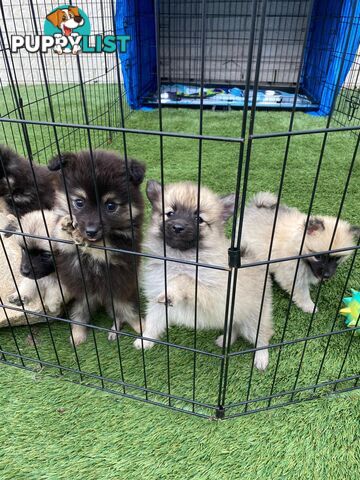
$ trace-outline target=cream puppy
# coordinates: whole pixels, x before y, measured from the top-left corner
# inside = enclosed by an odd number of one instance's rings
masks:
[[[234,195],[219,197],[207,188],[202,187],[200,193],[200,209],[197,211],[198,199],[197,185],[190,183],[167,184],[164,189],[165,206],[164,217],[162,212],[161,185],[155,181],[149,181],[147,185],[147,195],[152,205],[152,219],[145,245],[149,253],[156,255],[164,255],[163,241],[166,245],[166,255],[180,260],[195,261],[197,243],[199,247],[199,262],[209,264],[226,266],[228,262],[228,254],[229,242],[224,233],[224,223],[233,214],[234,204]],[[179,325],[194,328],[195,322],[195,266],[167,261],[167,300],[165,294],[164,271],[164,261],[155,259],[148,259],[144,266],[143,277],[143,285],[148,301],[146,320],[143,336],[148,338],[159,339],[166,329],[166,299],[168,304],[168,317],[169,325]],[[265,266],[240,269],[238,273],[234,318],[231,336],[231,344],[241,335],[255,346],[258,327],[259,331],[256,347],[268,346],[273,333],[272,324],[272,306],[271,279],[267,278],[263,307],[261,312],[261,303],[265,279]],[[199,266],[198,273],[197,306],[197,329],[224,329],[228,272]],[[268,349],[256,351],[255,358],[255,366],[262,370],[268,366]],[[139,338],[133,343],[136,348],[149,348],[153,346],[153,342]],[[217,345],[223,347],[223,334],[215,340]],[[242,261],[251,263],[252,257],[246,253]]]
[[[329,255],[317,253],[331,249],[340,249],[356,245],[355,236],[360,234],[360,227],[353,227],[348,223],[342,220],[338,222],[335,235],[331,244],[336,221],[336,217],[322,216],[311,216],[308,223],[302,253],[315,255],[300,260],[293,295],[293,302],[305,312],[313,313],[314,305],[310,295],[310,286],[317,283],[322,279],[328,280],[335,274],[337,267],[353,252],[349,251],[338,252]],[[259,192],[250,202],[245,211],[243,227],[243,244],[248,245],[258,260],[268,260],[269,251],[277,201],[277,197],[270,192]],[[271,255],[270,259],[283,258],[299,255],[302,241],[304,234],[307,215],[294,208],[280,205],[278,213]],[[274,275],[275,279],[284,290],[291,294],[293,286],[298,260],[271,263],[269,269]]]

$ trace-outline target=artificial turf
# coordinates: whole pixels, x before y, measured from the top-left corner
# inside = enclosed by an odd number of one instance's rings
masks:
[[[197,419],[126,399],[114,403],[112,397],[58,380],[46,378],[42,372],[56,373],[57,369],[26,360],[26,366],[42,371],[34,374],[3,367],[4,439],[5,478],[139,478],[256,478],[319,478],[352,477],[355,472],[355,439],[359,396],[354,393],[253,415],[219,424]],[[194,357],[190,351],[171,349],[169,357],[170,376],[166,346],[157,347],[145,353],[145,370],[141,353],[132,349],[132,339],[125,336],[120,339],[120,344],[108,343],[105,332],[95,331],[100,361],[99,365],[92,337],[77,349],[78,360],[68,342],[68,325],[58,323],[50,326],[58,356],[57,360],[47,324],[36,329],[37,349],[28,340],[28,327],[17,328],[15,334],[21,354],[51,363],[59,361],[63,367],[78,368],[88,373],[133,384],[125,393],[143,398],[147,395],[137,388],[145,385],[152,391],[146,396],[154,402],[168,403],[167,399],[155,392],[170,393],[179,397],[193,398]],[[253,372],[250,391],[248,385],[252,354],[232,358],[229,365],[227,404],[235,404],[249,398],[255,400],[270,393],[281,394],[294,388],[303,389],[312,385],[358,374],[359,338],[345,333],[294,344],[270,351],[270,364],[265,373]],[[337,215],[355,145],[355,138],[346,131],[328,134],[312,212],[330,215]],[[324,134],[295,135],[291,140],[282,198],[284,202],[306,211],[312,191]],[[313,317],[292,306],[284,340],[294,340],[343,328],[343,319],[337,314],[350,263],[341,266],[335,278],[321,288],[319,299],[319,313]],[[220,194],[234,191],[239,153],[239,144],[205,140],[202,144],[202,182]],[[247,198],[259,190],[277,191],[287,138],[255,139],[252,149]],[[198,179],[199,141],[187,138],[163,137],[164,182]],[[160,179],[160,137],[134,133],[125,135],[128,156],[142,159],[147,165],[147,178]],[[218,358],[199,355],[196,362],[196,400],[213,405],[217,403],[220,362]],[[203,134],[240,137],[241,113],[205,111]],[[199,132],[199,112],[187,110],[163,110],[163,130],[193,134]],[[359,160],[357,158],[341,216],[354,224],[360,224]],[[289,123],[289,113],[256,112],[255,133],[286,131]],[[281,340],[289,297],[274,286],[274,343]],[[125,124],[129,129],[158,130],[158,112],[133,112]],[[39,136],[41,127],[33,127],[30,132],[42,162],[47,160],[48,150],[41,150],[52,138],[51,129],[43,127],[44,137]],[[325,119],[297,113],[293,129],[312,129],[324,126]],[[170,341],[191,347],[194,335],[188,330],[176,328],[170,330]],[[213,342],[217,332],[198,333],[197,348],[219,354]],[[273,398],[272,405],[308,398],[313,392],[306,390]],[[3,350],[17,353],[11,331],[1,331],[1,346]],[[124,392],[120,384],[84,377],[83,382]],[[347,286],[359,288],[360,265],[357,259]],[[114,134],[111,142],[105,146],[123,151],[122,134]],[[100,314],[96,320],[98,325],[110,327],[111,320]],[[88,139],[82,132],[75,147],[86,147]],[[174,407],[191,408],[181,399],[171,401]],[[268,401],[260,400],[251,404],[251,408],[265,408]],[[197,413],[212,414],[214,409],[195,406]],[[240,339],[232,350],[241,350],[250,346]],[[333,390],[332,385],[315,390],[321,396]],[[64,377],[76,380],[80,375],[63,370]],[[230,408],[229,413],[242,413],[244,405]],[[340,384],[338,388],[350,388],[355,384],[353,380]],[[16,145],[19,133],[6,136]],[[91,137],[95,146],[101,135],[97,131]],[[5,359],[20,363],[11,354]],[[279,357],[276,381],[272,382]],[[7,440],[11,431],[16,439]],[[119,346],[121,350],[121,366],[119,362]]]

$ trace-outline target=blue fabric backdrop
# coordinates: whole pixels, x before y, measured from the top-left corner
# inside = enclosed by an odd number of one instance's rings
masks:
[[[319,110],[310,114],[317,115],[325,115],[329,114],[334,100],[339,90],[343,84],[352,64],[360,42],[360,2],[356,0],[316,0],[314,7],[311,29],[304,65],[302,81],[302,85],[306,92],[312,96],[319,104]],[[347,53],[343,62],[342,57],[346,48]]]
[[[121,66],[126,96],[129,106],[134,109],[141,108],[141,98],[155,92],[157,87],[156,72],[156,44],[153,0],[117,0],[116,5],[116,35],[130,35],[126,53],[120,54]]]
[[[360,0],[315,0],[312,22],[302,75],[302,86],[305,90],[320,106],[317,115],[327,115],[330,111],[334,99],[343,83],[352,64],[360,42]],[[128,43],[127,53],[120,54],[122,72],[127,100],[131,108],[138,109],[142,107],[141,99],[156,92],[157,85],[156,70],[156,53],[154,7],[152,0],[117,0],[116,7],[116,22],[117,34],[129,35],[131,39]],[[350,32],[345,61],[338,81],[342,59],[342,55],[347,43],[347,37]],[[355,7],[354,21],[350,20]]]

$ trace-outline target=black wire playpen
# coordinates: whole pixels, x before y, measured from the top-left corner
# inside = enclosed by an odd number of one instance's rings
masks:
[[[0,142],[27,158],[23,178],[16,184],[16,161],[10,168],[9,151],[0,146],[0,269],[3,285],[0,289],[0,363],[46,373],[119,395],[204,417],[230,418],[359,388],[359,361],[360,267],[357,256],[359,245],[359,167],[360,11],[356,0],[333,1],[259,0],[246,1],[166,0],[97,0],[66,5],[52,0],[0,1]],[[115,151],[124,161],[127,183],[133,181],[132,158],[140,158],[147,166],[146,179],[158,179],[147,187],[148,198],[159,206],[161,249],[156,252],[134,247],[137,209],[133,190],[128,186],[125,206],[130,212],[126,247],[65,238],[49,224],[37,169],[48,172],[46,165],[57,155],[63,180],[54,203],[66,198],[72,230],[77,228],[69,204],[79,202],[71,197],[72,180],[64,173],[66,152],[88,151],[102,231],[106,231],[96,184],[98,149]],[[171,255],[176,247],[167,245],[166,221],[179,218],[173,229],[179,234],[183,220],[175,205],[166,205],[167,183],[192,180],[197,192],[195,241],[190,254]],[[127,50],[121,49],[119,37],[112,52],[97,48],[70,53],[26,46],[15,49],[15,37],[19,43],[60,32],[66,38],[68,21],[84,25],[84,19],[91,24],[91,33],[79,32],[96,46],[97,38],[127,34]],[[232,193],[233,210],[226,234],[217,244],[224,256],[202,255],[203,223],[214,233],[215,225],[200,213],[206,184],[221,195]],[[82,322],[72,311],[73,291],[63,287],[59,244],[72,247],[80,269],[80,279],[86,300],[81,307],[89,312],[87,342],[68,341],[68,333]],[[112,282],[109,262],[118,255],[129,266],[122,283],[134,283],[139,331],[117,324],[116,283]],[[157,305],[165,322],[165,332],[159,338],[145,335],[149,308],[143,270],[152,262],[160,266],[153,281],[163,284],[165,298]],[[53,313],[29,251],[33,241],[45,241],[54,268],[51,281],[58,286],[61,307]],[[94,281],[83,273],[90,256],[103,255],[106,267],[102,280],[108,292],[107,312],[94,310],[89,300]],[[215,346],[210,332],[202,328],[207,316],[206,286],[221,276],[224,288],[215,284],[214,294],[223,308],[209,313],[217,323],[208,327],[224,333]],[[251,312],[253,303],[259,306],[252,334],[233,343],[238,308]],[[194,301],[182,311],[175,327],[170,320],[175,310],[172,282],[178,271],[183,277],[178,289],[188,289]],[[262,230],[262,217],[254,216],[251,233],[246,234],[253,194],[266,190],[274,192],[258,201],[256,210],[268,212],[268,242]],[[260,342],[270,289],[274,289],[274,334],[269,342]],[[30,257],[34,298],[22,298],[22,283],[27,274],[19,264]],[[287,240],[297,248],[278,249],[285,215],[291,219],[286,228],[290,231],[299,219],[302,226]],[[313,287],[306,314],[297,307],[298,287]],[[327,283],[328,269],[344,256],[351,257],[341,265],[333,279]],[[150,218],[150,204],[145,200],[145,232],[154,229],[154,217]],[[319,237],[330,228],[324,241],[308,247],[307,233]],[[34,231],[28,229],[27,212],[39,210]],[[248,260],[246,254],[265,241],[265,249]],[[29,191],[34,193],[24,213],[19,206]],[[22,240],[24,249],[20,263],[15,252]],[[256,358],[270,357],[266,371]],[[346,323],[339,313],[345,296]],[[319,273],[313,263],[322,261],[326,267]],[[280,272],[292,277],[285,288]],[[273,276],[288,295],[272,284]],[[250,281],[252,270],[263,274]],[[145,346],[151,339],[156,345],[148,351]],[[75,267],[69,266],[67,275],[72,278]],[[107,199],[107,209],[118,208]],[[179,325],[185,316],[188,329]],[[283,205],[285,201],[305,213]]]

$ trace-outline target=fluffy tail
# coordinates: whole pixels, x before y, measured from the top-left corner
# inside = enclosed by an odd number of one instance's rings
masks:
[[[249,204],[249,207],[275,209],[277,202],[277,196],[275,195],[270,192],[258,192],[252,199]]]

